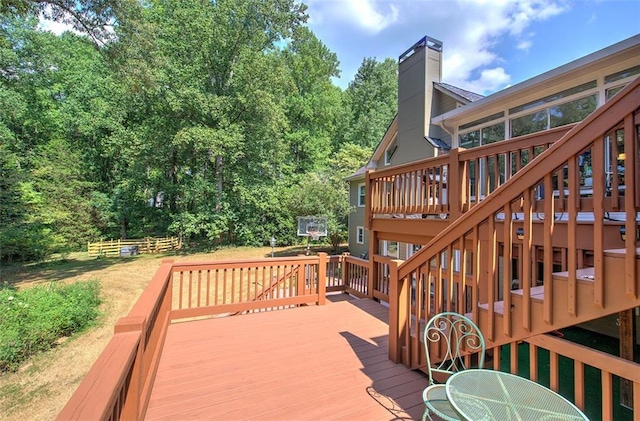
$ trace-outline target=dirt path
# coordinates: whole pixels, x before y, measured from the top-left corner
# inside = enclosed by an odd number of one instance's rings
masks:
[[[18,372],[0,375],[0,419],[9,421],[40,420],[53,420],[68,400],[110,339],[117,320],[127,314],[158,268],[163,258],[172,258],[176,260],[216,260],[245,258],[261,258],[270,256],[271,248],[235,248],[221,250],[208,254],[195,254],[187,256],[143,255],[128,258],[95,260],[84,257],[62,264],[15,270],[3,270],[0,282],[6,281],[25,288],[36,283],[55,281],[64,282],[74,282],[97,279],[101,286],[101,316],[98,325],[78,336],[65,341],[56,348],[25,363]],[[295,255],[298,249],[276,249],[279,255]]]

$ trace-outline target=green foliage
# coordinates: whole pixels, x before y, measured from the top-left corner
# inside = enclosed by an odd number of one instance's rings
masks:
[[[275,235],[281,245],[296,243],[296,216],[310,214],[327,215],[334,243],[345,238],[349,199],[343,179],[364,163],[396,112],[396,62],[367,59],[345,93],[331,82],[340,73],[337,57],[306,26],[306,6],[293,0],[209,0],[96,1],[92,0],[47,2],[14,0],[0,4],[0,201],[0,261],[41,259],[54,252],[77,250],[95,237],[137,237],[178,233],[186,240],[212,244],[264,245]],[[60,22],[71,22],[84,36],[68,32],[58,36],[37,29],[38,13],[44,11]],[[112,22],[115,33],[104,32],[105,24]]]
[[[61,337],[69,336],[84,329],[92,323],[98,315],[99,295],[99,286],[97,282],[91,281],[66,285],[52,284],[19,291],[9,288],[0,288],[0,372],[16,370],[22,362],[32,355],[52,348]]]
[[[311,173],[302,177],[299,182],[290,189],[288,199],[288,207],[295,216],[303,216],[310,215],[327,217],[327,234],[335,249],[342,241],[346,240],[348,228],[348,215],[351,210],[346,183],[340,179],[332,176],[328,173]]]
[[[345,132],[345,140],[352,143],[361,145],[365,147],[374,148],[382,138],[397,111],[397,63],[390,58],[378,63],[375,58],[365,58],[362,63],[354,79],[349,85],[346,91],[346,102],[349,109],[349,118]]]

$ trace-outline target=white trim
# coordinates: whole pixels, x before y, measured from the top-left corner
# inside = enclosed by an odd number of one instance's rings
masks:
[[[394,137],[394,139],[387,147],[384,152],[384,165],[387,166],[391,165],[391,159],[397,148],[398,146],[397,141]]]
[[[356,229],[356,243],[359,244],[364,244],[364,235],[365,237],[364,227],[362,226],[357,226]],[[360,237],[362,238],[360,241]]]
[[[366,205],[366,192],[365,183],[359,183],[357,186],[357,194],[356,205],[359,207],[365,207]],[[364,192],[365,193],[361,195],[361,187],[363,188]],[[361,204],[361,200],[362,198],[362,202]]]

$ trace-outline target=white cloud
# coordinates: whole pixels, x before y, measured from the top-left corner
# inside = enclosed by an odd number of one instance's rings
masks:
[[[379,10],[376,6],[376,2],[372,0],[353,0],[347,2],[346,7],[350,10],[350,14],[358,25],[364,29],[372,33],[376,33],[381,31],[394,23],[398,21],[398,9],[392,2],[388,6],[389,10],[385,13]]]
[[[497,48],[498,43],[506,38],[510,39],[513,46],[522,51],[526,51],[533,46],[532,38],[534,34],[528,30],[533,22],[547,19],[557,14],[562,13],[565,9],[558,0],[497,1],[485,0],[458,0],[458,7],[464,12],[456,15],[454,6],[450,8],[448,17],[441,18],[450,22],[455,19],[457,31],[445,29],[445,41],[443,71],[443,78],[450,83],[478,93],[489,93],[501,89],[512,81],[510,76],[500,64],[503,60]]]
[[[494,68],[489,68],[485,69],[480,72],[480,77],[472,81],[467,84],[467,89],[473,92],[481,93],[494,92],[503,89],[509,85],[510,77],[502,67],[496,67]]]
[[[377,34],[398,21],[399,16],[399,12],[398,8],[395,4],[385,0],[335,0],[331,1],[321,0],[313,0],[308,2],[313,11],[310,22],[311,25],[319,24],[333,21],[337,21],[341,24],[354,25],[358,27],[367,33],[372,34]]]
[[[352,78],[363,57],[396,57],[414,42],[427,35],[441,40],[444,45],[443,80],[459,87],[486,94],[503,88],[512,82],[505,59],[513,60],[514,50],[525,55],[534,49],[534,41],[544,34],[535,34],[538,24],[566,12],[570,6],[569,0],[309,0],[310,26],[329,48],[336,52],[341,63],[344,85]]]
[[[517,49],[525,51],[529,50],[533,44],[532,43],[530,40],[523,40],[517,45]]]

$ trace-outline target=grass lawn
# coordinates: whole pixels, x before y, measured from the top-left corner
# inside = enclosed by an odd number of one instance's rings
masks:
[[[215,260],[259,258],[270,257],[271,247],[253,248],[241,247],[237,248],[224,248],[211,253],[138,255],[131,257],[103,259],[89,258],[86,253],[74,253],[65,261],[52,261],[36,264],[21,265],[17,264],[0,266],[0,284],[7,282],[20,288],[27,288],[35,284],[51,282],[79,282],[94,279],[99,281],[101,288],[101,315],[96,326],[76,337],[61,341],[57,348],[28,360],[16,373],[0,374],[0,418],[7,421],[42,420],[53,420],[68,400],[110,339],[117,320],[127,314],[160,265],[162,259],[171,258],[178,260]],[[286,247],[275,248],[275,257],[292,256],[304,253],[306,246]],[[328,251],[318,248],[313,248],[314,251]]]

